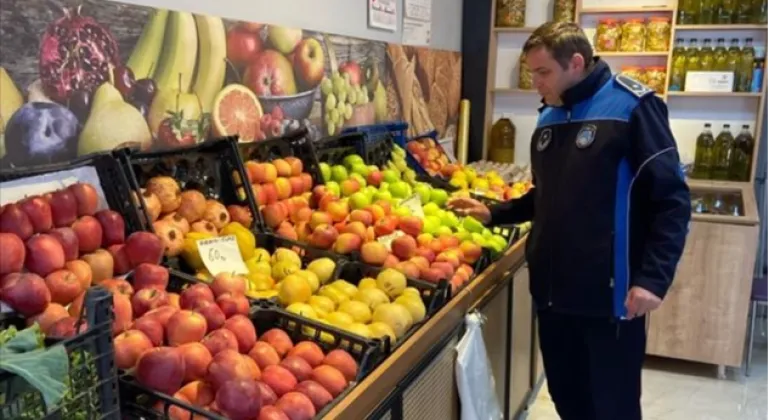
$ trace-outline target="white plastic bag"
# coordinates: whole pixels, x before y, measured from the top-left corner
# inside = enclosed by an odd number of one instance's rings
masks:
[[[461,402],[461,420],[497,420],[503,418],[496,392],[493,374],[483,338],[481,326],[484,322],[484,318],[480,313],[474,312],[465,316],[466,331],[456,347],[458,353],[455,371],[458,389]]]

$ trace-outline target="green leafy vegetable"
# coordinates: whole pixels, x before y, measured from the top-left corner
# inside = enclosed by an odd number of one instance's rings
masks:
[[[0,339],[0,355],[5,355],[9,353],[22,353],[44,348],[44,336],[37,322],[31,326],[18,332],[14,326],[5,331],[13,331]]]
[[[6,352],[0,359],[0,369],[18,375],[39,391],[42,395],[47,407],[52,407],[59,403],[67,390],[66,380],[69,368],[69,363],[66,350],[63,345],[59,344],[47,348],[30,351],[23,353],[16,353]]]

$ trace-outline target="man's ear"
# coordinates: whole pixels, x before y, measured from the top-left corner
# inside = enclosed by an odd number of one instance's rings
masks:
[[[586,69],[586,63],[585,59],[583,55],[579,53],[575,53],[572,57],[570,62],[572,69],[582,72]]]

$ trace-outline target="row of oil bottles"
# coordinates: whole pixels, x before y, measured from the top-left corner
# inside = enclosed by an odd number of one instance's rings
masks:
[[[766,23],[768,16],[768,0],[679,0],[678,5],[678,11],[677,24],[737,24]]]
[[[712,48],[712,40],[708,38],[703,40],[703,46],[699,48],[697,39],[693,38],[689,40],[687,48],[683,39],[678,38],[673,52],[669,86],[669,91],[684,91],[687,71],[718,71],[734,73],[734,82],[732,92],[760,92],[762,88],[762,82],[765,63],[765,50],[761,48],[754,48],[752,44],[752,38],[746,38],[744,46],[740,48],[740,40],[733,37],[727,50],[724,38],[718,38],[716,47]]]
[[[714,138],[710,123],[706,123],[703,132],[697,137],[694,164],[690,174],[691,178],[704,179],[738,181],[749,181],[751,171],[752,157],[754,150],[754,139],[748,125],[743,125],[741,131],[735,138],[731,132],[729,124],[724,124],[720,133]]]

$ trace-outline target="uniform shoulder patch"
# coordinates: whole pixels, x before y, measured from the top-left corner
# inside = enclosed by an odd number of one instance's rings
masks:
[[[625,75],[620,74],[615,77],[617,83],[624,88],[639,98],[643,97],[654,92],[651,88],[636,80],[630,77]]]

